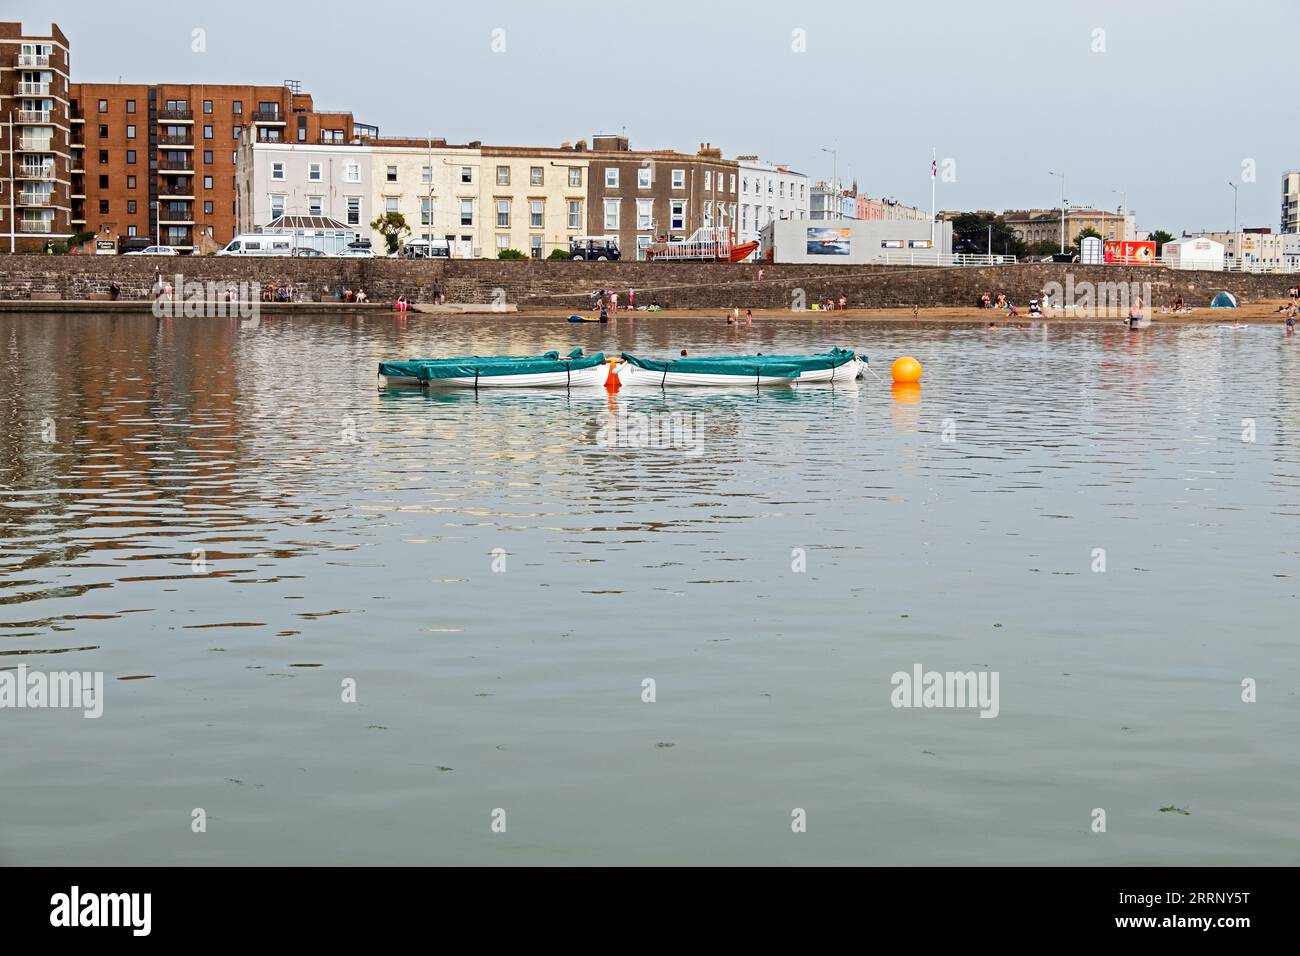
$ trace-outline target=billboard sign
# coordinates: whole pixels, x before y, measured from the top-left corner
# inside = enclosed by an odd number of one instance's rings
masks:
[[[1153,265],[1156,258],[1155,241],[1141,241],[1107,240],[1104,245],[1104,260],[1108,264],[1145,265]]]

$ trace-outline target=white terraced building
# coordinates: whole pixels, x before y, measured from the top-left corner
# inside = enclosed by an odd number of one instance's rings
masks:
[[[740,185],[738,203],[737,242],[758,241],[762,229],[771,221],[784,219],[809,219],[810,183],[806,175],[777,164],[764,162],[752,156],[738,156]]]

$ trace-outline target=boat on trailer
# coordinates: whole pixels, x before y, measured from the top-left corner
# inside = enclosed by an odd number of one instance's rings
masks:
[[[622,385],[660,387],[685,385],[690,386],[783,385],[819,382],[850,382],[862,376],[867,361],[852,350],[836,348],[826,353],[807,355],[754,355],[687,357],[665,360],[647,359],[623,352],[623,363],[617,370]]]
[[[514,363],[526,361],[543,361],[574,360],[583,357],[583,349],[577,348],[562,358],[557,350],[533,356],[468,356],[444,358],[417,358],[404,361],[378,363],[379,388],[388,388],[420,385],[419,368],[428,365],[449,365],[462,366],[492,363]]]
[[[418,367],[417,375],[421,388],[508,388],[549,387],[578,388],[604,385],[610,372],[604,352],[574,357],[525,357],[509,360],[484,361],[475,359],[427,363]]]

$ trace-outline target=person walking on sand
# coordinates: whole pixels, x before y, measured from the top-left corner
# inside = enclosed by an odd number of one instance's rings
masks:
[[[628,310],[635,310],[635,289],[630,287],[628,291]]]
[[[609,296],[610,302],[610,312],[616,315],[618,306],[618,293],[615,291],[611,291]]]

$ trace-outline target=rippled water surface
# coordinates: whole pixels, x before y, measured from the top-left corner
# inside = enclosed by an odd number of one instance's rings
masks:
[[[1300,669],[1295,652],[1300,533],[1300,350],[1276,328],[1066,326],[989,332],[978,326],[769,321],[738,331],[709,318],[623,317],[607,328],[536,319],[330,318],[159,321],[150,316],[1,316],[0,321],[0,667],[104,672],[104,717],[68,710],[0,710],[0,863],[1294,863],[1300,856]],[[375,362],[424,354],[529,353],[575,347],[660,355],[862,348],[879,376],[905,351],[925,363],[924,388],[896,393],[872,374],[855,386],[622,393],[378,392]],[[1000,712],[892,708],[890,677],[913,668],[999,673]],[[610,421],[687,426],[668,447],[609,446]],[[793,809],[807,811],[807,833],[791,833]],[[1106,833],[1092,833],[1093,808],[1106,810]],[[207,833],[191,832],[194,809],[206,811]]]

